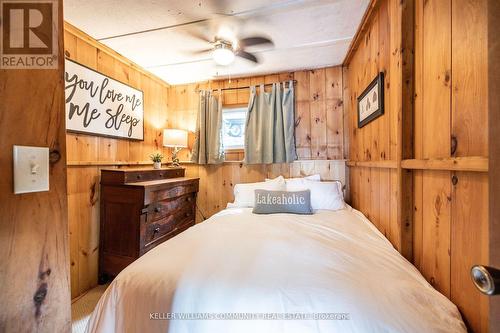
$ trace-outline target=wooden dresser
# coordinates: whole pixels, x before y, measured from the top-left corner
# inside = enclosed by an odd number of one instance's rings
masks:
[[[195,224],[196,198],[199,186],[199,179],[184,177],[186,171],[182,168],[156,169],[114,169],[101,171],[100,228],[99,280],[102,284],[111,276],[115,276],[124,268],[149,250],[180,233]]]

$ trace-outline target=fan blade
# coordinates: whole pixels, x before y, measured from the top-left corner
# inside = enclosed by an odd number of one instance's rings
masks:
[[[213,43],[213,41],[209,39],[203,34],[195,31],[189,30],[187,30],[186,33],[191,36],[199,40],[209,43]]]
[[[259,63],[258,59],[257,58],[254,54],[240,50],[236,52],[235,55],[243,58],[253,62],[255,63]]]
[[[186,54],[193,55],[198,55],[211,52],[212,50],[213,52],[213,48],[208,48],[206,49],[193,51],[189,51],[185,52]]]
[[[250,37],[248,38],[244,38],[239,41],[239,44],[243,47],[247,47],[255,45],[265,44],[269,44],[274,45],[274,43],[270,39],[263,37]]]

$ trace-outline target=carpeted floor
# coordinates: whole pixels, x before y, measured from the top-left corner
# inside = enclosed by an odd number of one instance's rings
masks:
[[[100,285],[90,290],[85,294],[72,303],[72,333],[84,333],[85,331],[86,325],[92,312],[101,296],[107,288],[109,284],[104,285]]]

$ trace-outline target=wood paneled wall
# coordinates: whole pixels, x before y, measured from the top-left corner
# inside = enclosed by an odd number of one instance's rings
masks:
[[[97,42],[87,35],[66,22],[64,36],[66,57],[131,86],[144,92],[144,141],[134,141],[86,135],[81,135],[68,133],[67,137],[68,153],[67,151],[68,163],[71,167],[76,164],[98,164],[108,163],[112,165],[117,165],[122,163],[139,162],[147,161],[150,153],[157,151],[162,151],[162,131],[167,123],[167,102],[169,86],[163,81],[155,77],[107,47]]]
[[[469,273],[472,264],[487,264],[488,228],[488,148],[487,93],[488,89],[487,38],[487,9],[485,0],[442,0],[414,1],[381,0],[372,2],[373,7],[359,36],[358,42],[346,64],[345,87],[346,111],[350,120],[349,130],[350,144],[349,155],[351,195],[353,206],[364,212],[383,231],[389,229],[388,238],[399,248],[397,232],[405,232],[407,205],[411,203],[412,242],[403,242],[400,246],[411,245],[413,262],[431,284],[458,306],[469,328],[475,332],[487,332],[488,302],[472,285]],[[385,115],[361,129],[356,128],[356,99],[379,70],[386,73],[385,91],[386,95]],[[398,41],[410,30],[414,37],[413,44],[402,47]],[[401,20],[406,11],[414,14],[414,20]],[[404,51],[414,50],[414,60],[404,56]],[[409,174],[411,178],[410,186],[400,186]],[[390,201],[390,213],[382,203]]]
[[[487,8],[485,0],[446,0],[438,1],[416,2],[415,43],[415,114],[414,159],[459,158],[466,161],[476,157],[488,158],[488,120]],[[488,224],[488,174],[484,172],[475,172],[440,170],[423,170],[414,171],[415,203],[414,220],[415,226],[414,245],[415,263],[432,285],[457,304],[469,326],[476,332],[487,332],[487,299],[478,292],[470,280],[470,267],[475,264],[487,264]]]
[[[172,86],[169,91],[168,123],[170,127],[187,129],[193,131],[196,123],[199,89],[211,89],[241,87],[293,80],[297,81],[295,88],[296,112],[296,143],[299,160],[292,164],[257,165],[247,166],[240,163],[228,163],[218,166],[206,166],[188,165],[188,175],[200,177],[200,190],[198,199],[199,209],[198,221],[215,213],[225,208],[228,202],[233,202],[233,185],[242,182],[255,182],[280,175],[289,176],[308,175],[319,172],[324,180],[345,180],[344,145],[344,133],[342,87],[342,67],[330,67],[319,69],[269,75]],[[249,89],[222,90],[223,106],[248,105]],[[229,159],[241,160],[243,156],[242,152],[227,152]],[[182,161],[190,159],[189,150],[184,150],[180,153]]]
[[[402,98],[404,85],[403,51],[403,42],[409,42],[403,38],[401,22],[403,15],[407,15],[404,2],[388,0],[372,2],[364,22],[355,39],[355,43],[347,58],[344,69],[344,95],[349,141],[349,173],[352,204],[366,215],[391,242],[394,246],[408,258],[411,258],[411,221],[405,220],[402,215],[403,207],[401,203],[403,172],[400,167],[403,152],[402,139],[404,107]],[[381,72],[385,73],[384,88],[384,115],[371,122],[362,128],[358,129],[357,99],[367,86]]]
[[[343,120],[342,71],[341,66],[317,69],[252,77],[213,81],[183,85],[172,86],[170,90],[169,103],[169,126],[187,129],[194,131],[196,122],[199,89],[211,89],[245,87],[252,85],[257,85],[296,80],[295,90],[296,110],[296,140],[297,152],[299,160],[344,159],[344,127]],[[247,105],[249,98],[249,89],[223,90],[223,102],[224,106]],[[183,158],[189,158],[185,154]]]
[[[81,294],[97,284],[99,233],[99,178],[101,168],[113,168],[122,165],[148,163],[148,155],[157,151],[167,154],[167,150],[162,147],[162,129],[167,127],[167,111],[168,85],[129,61],[72,26],[66,22],[64,37],[65,53],[66,57],[134,87],[144,92],[144,116],[145,122],[144,141],[134,141],[68,133],[66,137],[68,168],[67,176],[69,232],[70,236],[70,248],[71,294],[73,298]]]
[[[50,70],[18,70],[14,69],[0,70],[0,147],[2,154],[0,161],[1,178],[0,183],[0,258],[0,332],[70,332],[70,313],[68,234],[66,184],[65,129],[64,124],[63,41],[62,34],[63,26],[61,14],[58,21],[59,37],[59,60],[58,69]],[[20,145],[50,147],[53,159],[50,168],[50,191],[17,195],[13,194],[12,145]],[[62,13],[62,1],[59,1],[59,12]],[[61,159],[57,159],[57,151]]]

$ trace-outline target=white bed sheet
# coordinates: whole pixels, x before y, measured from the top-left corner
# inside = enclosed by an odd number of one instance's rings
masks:
[[[253,215],[250,208],[227,209],[153,249],[128,267],[117,276],[102,297],[92,315],[87,328],[88,333],[121,332],[217,333],[248,332],[293,333],[324,332],[466,332],[465,328],[456,306],[429,285],[415,267],[402,257],[379,231],[359,212],[349,207],[339,211],[317,211],[315,215],[304,216],[284,214]],[[349,320],[171,320],[150,318],[167,318],[172,314],[219,313],[298,313],[303,314],[326,313],[347,313]]]

